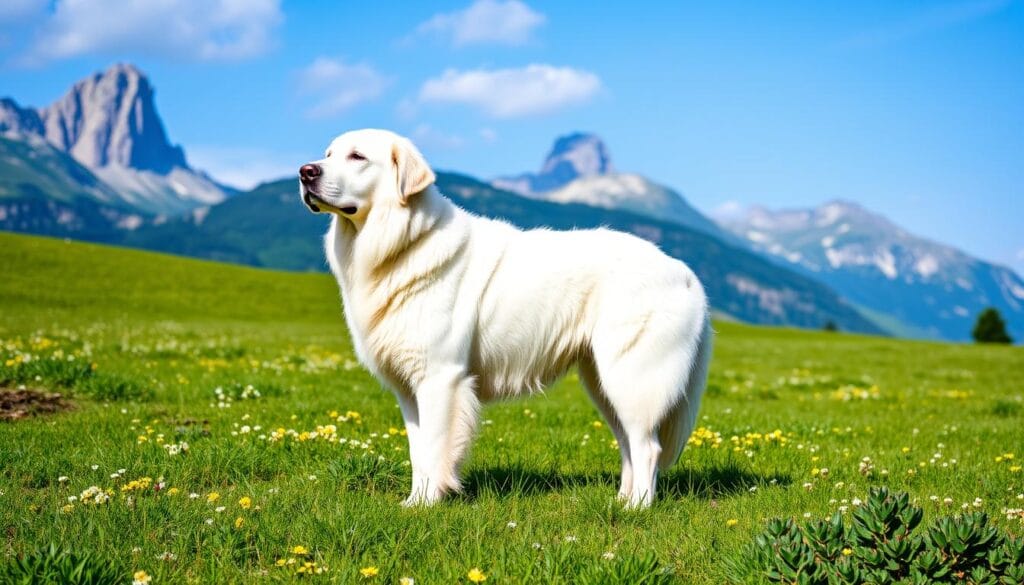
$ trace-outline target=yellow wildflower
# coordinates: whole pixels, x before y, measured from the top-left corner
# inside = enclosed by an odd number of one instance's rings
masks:
[[[291,553],[297,555],[305,555],[309,553],[309,550],[305,547],[301,545],[296,545],[291,549]]]
[[[242,517],[237,517],[234,523],[235,528],[238,529],[242,527],[244,523],[244,521]]]
[[[726,526],[728,527],[732,527],[737,525],[738,524],[738,520],[733,518],[726,520]]]
[[[844,556],[849,556],[853,554],[853,550],[849,548],[845,548],[841,551]]]
[[[370,578],[374,577],[379,574],[379,569],[375,566],[370,566],[359,569],[360,574],[365,578]]]
[[[252,505],[252,501],[250,497],[246,496],[240,498],[238,503],[241,508],[246,510],[250,509]]]
[[[132,585],[147,585],[151,582],[152,578],[145,571],[141,570],[140,571],[136,571],[133,575]]]
[[[486,581],[487,577],[479,568],[474,567],[468,572],[467,577],[471,582],[476,583],[480,583]]]
[[[215,492],[211,492],[207,497],[207,502],[210,503],[216,502],[220,497],[219,493]]]

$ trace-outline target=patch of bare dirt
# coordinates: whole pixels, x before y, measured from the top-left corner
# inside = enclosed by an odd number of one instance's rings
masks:
[[[50,414],[69,409],[72,405],[61,394],[32,389],[18,389],[0,388],[0,421],[16,421],[32,416]]]

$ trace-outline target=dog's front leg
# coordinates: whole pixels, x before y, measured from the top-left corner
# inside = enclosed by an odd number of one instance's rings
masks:
[[[422,491],[425,486],[424,475],[422,467],[422,458],[418,456],[419,443],[419,409],[414,397],[402,391],[396,391],[395,394],[398,400],[404,422],[409,448],[409,459],[412,470],[412,478],[411,495],[401,504],[408,507],[417,504],[416,494]]]
[[[443,498],[449,491],[460,491],[459,470],[475,430],[478,417],[479,403],[472,379],[466,376],[462,369],[453,367],[447,371],[438,372],[426,378],[416,389],[414,398],[418,419],[415,442],[410,442],[414,482],[412,492],[405,505],[430,505]]]

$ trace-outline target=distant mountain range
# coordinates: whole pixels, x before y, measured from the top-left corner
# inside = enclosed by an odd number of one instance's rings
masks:
[[[440,191],[463,208],[482,215],[505,219],[525,229],[544,226],[560,229],[604,226],[637,234],[658,244],[666,253],[686,261],[701,278],[716,309],[744,321],[818,328],[830,320],[846,330],[878,333],[882,330],[854,310],[829,288],[791,270],[781,269],[753,252],[733,247],[703,233],[680,225],[635,214],[576,204],[557,204],[523,197],[461,174],[437,172],[437,185]],[[313,215],[298,203],[297,179],[288,179],[263,185],[204,211],[125,233],[122,244],[174,253],[255,265],[298,270],[325,270],[321,237],[327,226],[324,216]]]
[[[56,161],[62,153],[89,171],[103,186],[98,189],[75,190],[76,206],[63,208],[53,217],[36,217],[33,221],[44,224],[61,221],[60,217],[91,207],[89,203],[117,208],[125,212],[146,215],[179,213],[222,201],[232,192],[189,166],[182,148],[170,143],[154,103],[154,90],[145,76],[132,65],[118,64],[78,82],[61,98],[45,108],[23,107],[10,98],[0,99],[0,136],[41,147],[47,158]],[[61,190],[46,193],[45,182],[15,180],[5,173],[2,177],[0,206],[9,210],[23,201],[37,201],[40,193],[62,201],[68,201],[68,192]],[[36,160],[7,143],[2,152],[6,166],[33,169]],[[42,214],[45,209],[29,202],[29,208]],[[58,166],[70,168],[70,163],[62,160]],[[42,147],[42,140],[51,148]]]
[[[538,172],[496,179],[489,184],[459,173],[438,173],[438,188],[456,203],[475,213],[505,219],[524,228],[544,226],[562,229],[605,226],[637,234],[691,265],[702,279],[716,311],[753,323],[821,327],[830,321],[843,330],[964,340],[974,315],[986,304],[1002,310],[1018,340],[1024,337],[1024,283],[1010,270],[979,261],[948,247],[912,237],[885,220],[851,204],[834,203],[815,210],[775,212],[759,209],[719,225],[691,206],[681,194],[640,175],[616,172],[607,146],[594,134],[574,133],[558,138]],[[260,266],[300,270],[325,270],[321,238],[326,218],[309,214],[298,201],[296,179],[271,182],[239,195],[189,166],[183,149],[171,143],[156,109],[153,88],[144,75],[131,65],[118,65],[76,83],[66,96],[42,109],[23,107],[10,98],[0,99],[0,229],[85,239]]]
[[[834,201],[816,208],[773,211],[755,206],[739,216],[721,219],[723,226],[750,242],[753,247],[827,284],[864,309],[874,320],[892,333],[907,336],[967,340],[976,316],[987,306],[997,307],[1009,322],[1012,336],[1024,340],[1024,282],[1013,270],[974,258],[956,249],[910,234],[885,218],[851,202]]]

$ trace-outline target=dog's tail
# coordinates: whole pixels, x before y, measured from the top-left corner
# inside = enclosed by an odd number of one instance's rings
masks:
[[[659,441],[662,449],[658,462],[658,469],[666,470],[678,460],[694,427],[705,385],[712,352],[713,332],[709,315],[705,315],[704,322],[692,364],[686,381],[685,392],[678,402],[668,413],[662,421],[658,431]]]

